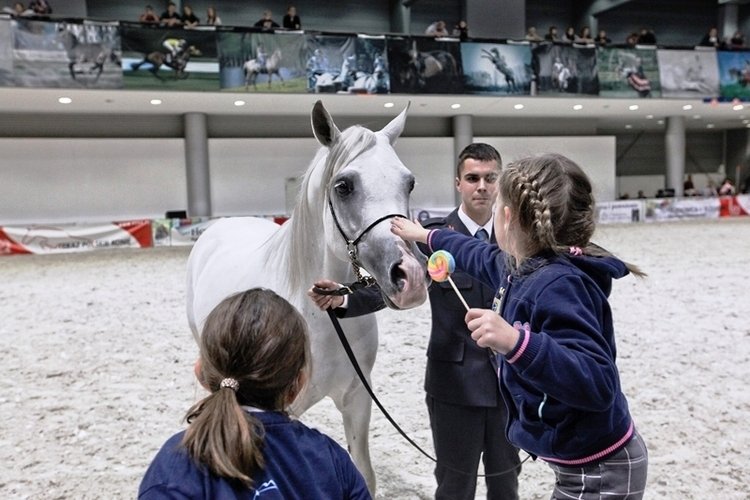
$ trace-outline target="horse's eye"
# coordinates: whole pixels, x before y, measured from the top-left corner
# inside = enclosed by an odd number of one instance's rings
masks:
[[[334,188],[337,194],[342,197],[345,197],[351,194],[352,190],[351,184],[346,180],[340,180],[334,184]]]

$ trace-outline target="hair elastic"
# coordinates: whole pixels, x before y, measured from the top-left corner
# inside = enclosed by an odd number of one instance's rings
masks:
[[[239,387],[239,383],[236,379],[232,378],[225,378],[221,381],[220,386],[220,388],[229,388],[236,392],[238,391]]]
[[[570,254],[575,256],[579,256],[583,255],[583,251],[580,247],[576,246],[571,246],[569,250]]]

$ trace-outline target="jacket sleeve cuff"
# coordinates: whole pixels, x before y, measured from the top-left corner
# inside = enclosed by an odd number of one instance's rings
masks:
[[[505,355],[506,359],[508,363],[519,367],[525,367],[529,365],[537,355],[539,351],[539,340],[538,336],[532,334],[528,323],[521,325],[518,321],[513,325],[519,332],[519,338],[514,348]]]
[[[435,250],[434,250],[432,242],[433,241],[433,237],[439,230],[437,229],[433,229],[435,230],[430,230],[427,237],[427,249],[428,247],[430,253],[434,253]]]

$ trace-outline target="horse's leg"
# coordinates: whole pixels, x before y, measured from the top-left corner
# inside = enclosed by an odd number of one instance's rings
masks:
[[[372,402],[370,396],[362,384],[357,379],[356,383],[348,390],[340,400],[334,397],[334,402],[342,414],[346,439],[351,457],[364,477],[370,492],[374,497],[376,489],[376,477],[372,466],[369,448],[369,431]]]

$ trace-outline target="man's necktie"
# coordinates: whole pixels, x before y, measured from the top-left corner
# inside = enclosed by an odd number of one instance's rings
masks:
[[[487,232],[484,228],[480,228],[475,234],[475,237],[480,240],[485,242],[489,240],[489,236]]]

